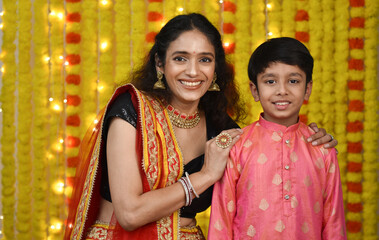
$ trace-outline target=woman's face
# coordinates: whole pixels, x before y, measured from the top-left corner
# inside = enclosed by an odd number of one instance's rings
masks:
[[[168,86],[173,94],[172,97],[171,104],[175,106],[186,104],[198,103],[200,99],[207,91],[212,81],[215,71],[215,51],[213,46],[204,34],[197,30],[185,31],[174,41],[168,47],[166,54],[165,65],[161,67],[157,67],[157,71],[161,71],[165,76]]]

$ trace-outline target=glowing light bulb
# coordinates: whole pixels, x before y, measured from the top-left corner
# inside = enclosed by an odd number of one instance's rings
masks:
[[[65,142],[64,141],[62,138],[58,141],[61,143]]]
[[[104,41],[106,42],[102,42],[101,45],[101,49],[104,50],[108,47],[108,42]]]
[[[180,7],[178,9],[179,12],[183,12],[184,10],[184,8]]]
[[[2,112],[2,108],[0,108],[0,114]],[[1,219],[1,218],[0,217],[0,219]]]
[[[67,61],[65,61],[64,65],[68,66],[69,64],[69,62]]]
[[[62,20],[64,18],[64,14],[62,13],[58,13],[57,15],[60,20]]]
[[[58,104],[54,104],[53,109],[57,111],[60,111],[61,109],[61,108]]]
[[[51,96],[49,99],[50,103],[51,102],[54,100]]]
[[[272,5],[270,4],[268,4],[266,5],[267,9],[271,9],[272,7]]]
[[[104,86],[100,85],[99,85],[97,89],[98,89],[99,93],[100,92],[104,89]]]
[[[55,16],[56,15],[55,11],[51,11],[50,14],[51,16]]]
[[[225,42],[224,45],[225,47],[229,47],[230,43],[229,42]]]
[[[268,32],[269,37],[270,36],[273,36],[273,33],[272,32]]]
[[[52,58],[49,57],[45,57],[45,61],[47,62]]]
[[[223,2],[223,0],[220,0],[219,3],[222,4]]]
[[[3,220],[4,218],[2,214],[0,217],[0,220]]]
[[[106,4],[107,6],[108,2],[107,0],[102,0],[101,3],[101,4],[105,6]]]
[[[4,15],[4,11],[2,11],[1,13],[0,11],[0,16],[3,16]]]
[[[65,58],[63,56],[59,56],[59,59],[63,60]]]
[[[3,29],[3,24],[1,22],[0,27],[0,29]]]
[[[66,103],[67,103],[67,99],[64,99],[63,102]]]
[[[96,124],[99,122],[96,118],[94,121],[95,125]]]
[[[55,182],[53,186],[53,189],[56,194],[63,194],[64,190],[64,186],[65,186],[63,181],[59,180]],[[57,227],[57,224],[54,226]]]

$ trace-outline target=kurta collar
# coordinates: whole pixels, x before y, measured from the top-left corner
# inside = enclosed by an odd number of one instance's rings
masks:
[[[283,133],[287,133],[296,131],[299,127],[300,125],[300,121],[299,121],[295,124],[288,127],[275,123],[268,121],[263,118],[263,113],[261,113],[260,116],[259,121],[258,121],[261,126],[267,129],[274,131],[280,131]]]

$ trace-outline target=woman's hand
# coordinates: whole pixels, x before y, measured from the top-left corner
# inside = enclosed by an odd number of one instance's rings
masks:
[[[225,130],[216,137],[208,141],[207,140],[204,159],[204,163],[203,167],[201,171],[208,176],[213,183],[219,180],[223,175],[225,169],[229,154],[230,150],[235,143],[239,140],[240,136],[243,132],[241,129],[233,129]]]
[[[315,134],[311,135],[307,140],[308,142],[312,142],[312,145],[317,146],[315,145],[320,145],[324,144],[323,147],[327,148],[331,148],[336,146],[338,143],[339,142],[335,139],[333,137],[330,133],[329,135],[324,128],[318,128],[316,123],[312,123],[308,126],[311,128],[315,131]]]

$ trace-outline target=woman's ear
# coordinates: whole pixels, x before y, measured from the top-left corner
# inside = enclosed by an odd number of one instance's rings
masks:
[[[156,52],[155,57],[155,64],[157,73],[159,71],[163,73],[163,64],[161,60],[159,58]]]
[[[312,91],[313,81],[311,81],[307,83],[306,89],[305,93],[304,100],[308,101],[310,97]]]
[[[254,83],[250,81],[249,84],[250,89],[253,97],[256,102],[257,102],[261,99],[259,99],[259,94],[258,89]]]

